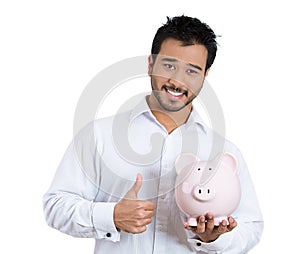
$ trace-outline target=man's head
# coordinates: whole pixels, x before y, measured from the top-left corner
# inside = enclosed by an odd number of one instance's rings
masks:
[[[192,102],[200,92],[205,78],[215,58],[217,48],[216,37],[214,33],[208,26],[197,19],[184,16],[169,18],[166,24],[159,28],[154,38],[150,57],[149,58],[149,68],[148,72],[151,77],[152,93],[150,97],[150,102],[163,110],[167,112],[178,112],[185,108],[189,113],[192,108]]]
[[[182,16],[175,17],[171,18],[167,17],[167,23],[162,26],[158,29],[153,41],[151,50],[151,54],[155,56],[155,55],[159,54],[163,41],[170,38],[180,41],[182,44],[182,46],[195,45],[202,45],[206,48],[208,53],[207,57],[206,66],[205,70],[209,69],[213,63],[216,55],[217,49],[216,35],[212,29],[206,24],[195,18],[190,17],[182,15]]]

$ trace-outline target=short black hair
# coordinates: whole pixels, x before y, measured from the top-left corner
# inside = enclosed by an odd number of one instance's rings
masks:
[[[167,22],[157,30],[152,44],[151,53],[155,61],[155,56],[159,53],[163,41],[169,38],[175,39],[181,41],[183,46],[193,45],[197,45],[197,44],[205,46],[208,52],[208,54],[205,71],[206,70],[211,67],[213,63],[216,56],[217,48],[216,36],[214,32],[207,24],[202,22],[198,19],[183,15],[171,18],[167,17]]]

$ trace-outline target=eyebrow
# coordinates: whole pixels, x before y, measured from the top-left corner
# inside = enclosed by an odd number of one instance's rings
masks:
[[[161,59],[163,61],[174,62],[178,62],[178,60],[174,58],[170,58],[166,57]],[[186,64],[201,71],[204,70],[199,66],[194,64],[188,63]]]
[[[188,65],[197,69],[201,71],[202,71],[202,68],[200,66],[189,63],[188,64]]]

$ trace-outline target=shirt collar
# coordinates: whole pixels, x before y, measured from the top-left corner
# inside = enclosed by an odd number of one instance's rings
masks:
[[[131,112],[129,121],[131,122],[136,118],[141,115],[145,114],[149,114],[152,115],[152,113],[148,105],[145,97],[135,106]],[[154,116],[153,117],[154,119]]]
[[[146,115],[151,118],[155,121],[157,122],[157,121],[151,111],[145,97],[135,106],[131,112],[129,122],[131,123],[133,120],[142,115]],[[206,135],[207,131],[207,127],[200,115],[195,109],[195,107],[193,107],[193,109],[186,123],[187,127],[195,123],[195,124],[199,125]]]
[[[203,120],[199,113],[195,108],[194,106],[193,109],[186,123],[189,126],[195,123],[195,124],[199,125],[205,134],[207,134],[208,128],[204,121]]]

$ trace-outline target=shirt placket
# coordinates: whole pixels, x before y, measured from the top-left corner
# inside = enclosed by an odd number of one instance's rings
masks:
[[[158,191],[157,203],[157,207],[155,221],[155,227],[154,238],[153,253],[157,254],[162,253],[167,253],[168,249],[168,225],[170,213],[170,200],[169,196],[174,188],[174,158],[176,155],[176,150],[178,146],[178,141],[176,134],[166,136],[162,151],[160,166],[160,177]]]

